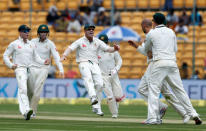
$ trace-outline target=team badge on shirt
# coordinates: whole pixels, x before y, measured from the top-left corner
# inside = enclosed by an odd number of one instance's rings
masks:
[[[22,48],[19,44],[18,47],[18,49],[21,49]]]
[[[82,47],[86,47],[86,45],[84,44],[82,44]]]

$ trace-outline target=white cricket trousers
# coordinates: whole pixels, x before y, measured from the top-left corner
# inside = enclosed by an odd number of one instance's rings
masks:
[[[93,96],[98,97],[98,103],[96,104],[98,108],[100,108],[102,96],[103,81],[100,69],[97,63],[93,62],[86,61],[84,62],[80,62],[79,64],[79,68],[82,78],[84,82],[84,84],[87,90],[88,94],[90,98]]]
[[[169,84],[176,97],[184,108],[188,115],[192,116],[196,116],[198,115],[194,109],[187,94],[184,89],[183,86],[182,82],[180,77],[179,70],[175,61],[169,60],[159,60],[153,62],[150,72],[149,80],[149,84],[148,107],[148,120],[152,122],[155,122],[159,120],[160,119],[159,110],[159,97],[162,84],[164,80]]]
[[[123,100],[125,96],[123,93],[123,92],[120,81],[118,75],[119,74],[116,74],[112,76],[104,74],[102,75],[103,77],[104,85],[103,90],[105,93],[107,97],[107,100],[110,111],[112,115],[118,115],[118,103],[116,102],[119,102]]]
[[[18,85],[18,95],[19,109],[22,115],[23,115],[28,111],[31,109],[29,103],[29,101],[27,93],[27,84],[28,76],[28,72],[27,68],[23,67],[18,67],[15,71],[17,81]]]
[[[169,87],[169,86],[165,80],[164,80],[162,84],[161,90],[161,94],[163,95],[165,99],[183,118],[186,114],[186,111],[185,111],[183,106],[180,103],[173,93],[171,93],[171,92],[168,87]],[[146,71],[141,79],[138,89],[138,91],[144,98],[147,103],[148,101],[148,80],[149,72],[151,72],[151,69],[153,62],[150,62]],[[159,102],[159,107],[160,109],[166,106],[165,105],[165,104],[160,101]]]
[[[29,89],[29,97],[30,105],[34,112],[35,113],[37,113],[37,108],[40,98],[41,93],[44,85],[45,80],[47,79],[48,73],[48,68],[31,67],[29,70],[30,72],[28,85]]]

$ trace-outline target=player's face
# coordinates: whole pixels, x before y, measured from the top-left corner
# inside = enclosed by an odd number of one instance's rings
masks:
[[[29,31],[23,31],[25,32],[20,32],[20,37],[21,35],[22,39],[28,39],[29,35]]]
[[[41,32],[40,31],[39,36],[41,40],[45,40],[47,38],[48,34],[48,32]]]
[[[95,28],[91,27],[87,29],[85,29],[85,36],[89,38],[92,38],[94,35],[94,29]]]
[[[146,28],[147,27],[143,24],[140,26],[142,27],[142,31],[145,33],[147,33]]]

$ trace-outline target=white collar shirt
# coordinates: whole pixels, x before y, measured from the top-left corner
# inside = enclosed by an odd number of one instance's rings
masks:
[[[111,72],[111,70],[116,69],[118,71],[119,71],[122,65],[122,59],[118,52],[116,51],[113,53],[106,52],[104,51],[100,51],[98,56],[99,60],[99,66],[101,70],[102,73],[105,74],[110,74]]]
[[[62,63],[60,61],[60,57],[55,45],[51,40],[47,39],[43,42],[42,41],[41,43],[39,38],[35,38],[30,41],[35,45],[36,48],[35,49],[38,54],[41,58],[42,59],[47,60],[45,59],[50,59],[51,61],[51,57],[52,55],[54,59],[57,66],[60,71],[60,72],[64,72]],[[34,64],[39,67],[43,67],[44,69],[44,67],[48,68],[50,66],[48,65],[41,64],[35,61],[34,60]]]
[[[172,60],[176,61],[177,43],[176,36],[173,30],[166,27],[167,26],[161,25],[159,25],[157,26],[147,34],[145,42],[145,53],[146,51],[147,53],[152,46],[152,49],[153,61],[160,60]]]
[[[110,47],[107,45],[102,41],[97,38],[93,37],[93,41],[91,42],[89,42],[89,41],[85,36],[72,43],[69,47],[72,51],[76,50],[76,61],[77,63],[82,62],[89,61],[93,62],[98,63],[98,54],[99,50],[101,50],[105,51],[109,49]]]
[[[27,40],[26,44],[20,36],[18,39],[10,43],[8,47],[4,53],[3,56],[4,61],[6,65],[10,68],[12,68],[13,65],[16,64],[19,66],[17,67],[25,67],[27,68],[31,66],[34,66],[33,61],[37,61],[39,63],[44,64],[44,60],[42,60],[36,52],[35,50],[35,46],[30,42],[32,41]],[[12,63],[10,60],[10,56],[12,56]]]

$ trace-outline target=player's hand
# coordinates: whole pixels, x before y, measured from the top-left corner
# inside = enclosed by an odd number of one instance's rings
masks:
[[[49,65],[50,64],[50,60],[48,59],[46,59],[44,63],[45,65]]]
[[[60,59],[61,62],[67,59],[65,55],[63,55]]]
[[[13,64],[15,65],[12,65],[12,69],[15,70],[17,68],[17,64]]]
[[[148,51],[147,54],[148,58],[151,59],[152,59],[153,55],[152,57],[152,51]]]
[[[119,45],[115,44],[114,45],[114,49],[115,51],[119,51],[120,49]]]
[[[61,72],[59,74],[61,78],[64,78],[64,74],[65,73]]]
[[[136,45],[134,41],[130,40],[128,41],[129,45],[130,45],[135,48],[139,48],[138,47],[137,43]]]
[[[114,69],[111,70],[111,76],[115,75],[116,73],[117,75],[117,71],[115,67]]]

